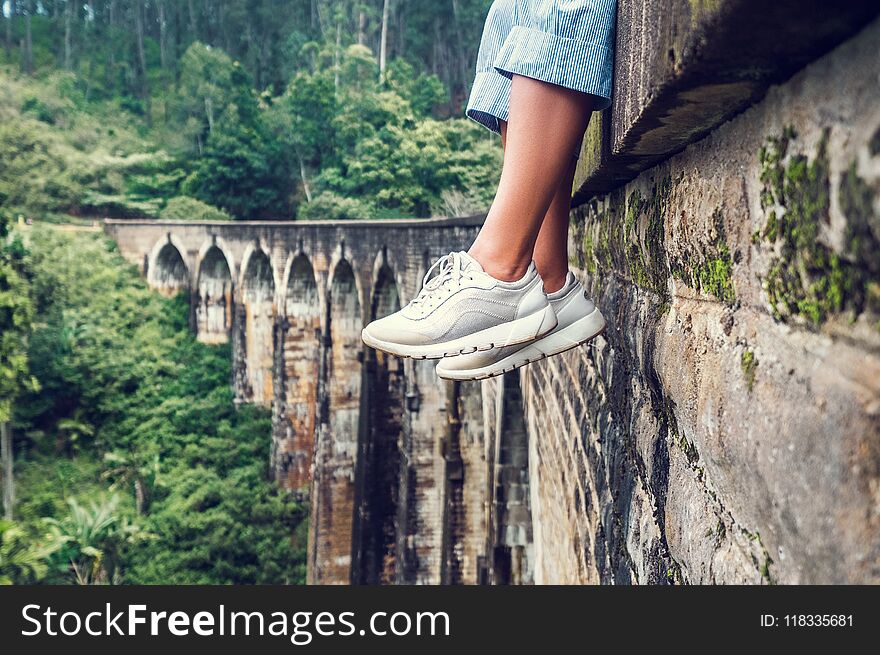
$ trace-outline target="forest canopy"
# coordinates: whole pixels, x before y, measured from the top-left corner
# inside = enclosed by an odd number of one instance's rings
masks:
[[[34,218],[79,216],[150,217],[189,215],[192,219],[221,215],[253,219],[402,217],[477,213],[487,208],[501,166],[498,140],[461,116],[473,74],[473,64],[489,0],[325,0],[4,0],[0,108],[0,204],[12,212]]]

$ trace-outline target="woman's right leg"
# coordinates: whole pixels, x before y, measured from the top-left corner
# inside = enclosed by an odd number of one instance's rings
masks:
[[[534,257],[536,241],[545,217],[559,190],[561,181],[567,178],[570,173],[572,154],[582,138],[594,104],[591,96],[556,85],[514,74],[512,81],[504,163],[497,192],[484,224],[468,253],[482,265],[487,273],[500,280],[515,281],[525,274]],[[567,260],[564,253],[551,252],[550,260]],[[553,241],[558,241],[558,232]]]

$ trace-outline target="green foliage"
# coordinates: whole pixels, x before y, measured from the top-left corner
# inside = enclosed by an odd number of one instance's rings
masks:
[[[24,119],[17,123],[4,121],[0,124],[0,194],[6,206],[18,211],[38,213],[59,210],[63,207],[76,207],[84,191],[82,185],[67,165],[66,149],[59,139],[46,133],[39,123],[31,119]]]
[[[16,433],[25,436],[27,446],[19,477],[20,494],[19,513],[32,536],[45,529],[39,517],[49,517],[56,537],[65,541],[48,579],[58,582],[219,583],[299,582],[303,574],[303,539],[293,539],[305,511],[266,478],[272,420],[265,409],[233,406],[229,348],[199,344],[187,329],[187,298],[165,299],[149,291],[134,269],[126,265],[101,234],[65,232],[42,226],[32,230],[29,261],[33,275],[31,293],[43,319],[31,338],[29,354],[33,372],[43,387],[20,396],[15,415]]]
[[[394,93],[381,91],[370,97],[363,97],[348,105],[334,121],[340,148],[335,161],[325,166],[315,181],[315,188],[345,197],[368,200],[376,210],[373,216],[427,216],[442,212],[445,206],[444,193],[455,191],[468,195],[485,209],[491,201],[501,163],[501,152],[496,142],[488,140],[482,129],[464,119],[442,121],[416,117],[409,102]]]
[[[38,582],[45,578],[49,568],[49,560],[58,550],[62,546],[59,541],[48,538],[40,542],[34,542],[20,525],[12,521],[0,520],[0,585],[21,584],[26,584]]]
[[[32,15],[32,48],[25,47],[24,3],[8,24],[13,34],[9,62],[29,74],[0,73],[0,197],[12,211],[43,219],[59,215],[99,215],[118,218],[159,216],[167,200],[184,194],[241,218],[388,217],[485,211],[501,168],[498,142],[462,119],[438,121],[461,112],[489,0],[426,4],[391,3],[387,30],[382,30],[382,0],[336,0],[314,3],[273,0],[232,0],[220,3],[122,3],[100,0],[75,6],[61,0]],[[158,164],[147,172],[130,165],[130,158],[156,151]],[[378,57],[383,32],[386,36],[387,65],[380,76]]]
[[[180,61],[180,76],[176,92],[170,99],[169,106],[175,124],[180,125],[192,144],[193,151],[201,152],[203,146],[219,119],[228,111],[232,111],[240,121],[250,125],[256,120],[258,112],[251,80],[246,70],[220,49],[207,46],[198,41],[189,46]]]
[[[26,253],[20,240],[16,237],[9,240],[9,219],[0,211],[0,424],[10,420],[13,401],[24,388],[36,388],[35,380],[30,376],[27,358],[27,342],[34,317],[33,306],[27,291],[26,266],[23,260]]]
[[[386,69],[384,81],[386,87],[401,97],[408,100],[415,115],[426,117],[432,115],[435,108],[445,100],[447,94],[444,85],[436,75],[427,75],[417,73],[412,65],[404,60],[398,59],[391,62]]]
[[[302,204],[299,211],[298,218],[305,220],[331,220],[368,218],[376,216],[377,210],[375,206],[370,203],[359,199],[346,197],[331,191],[324,191],[310,202]]]
[[[203,154],[196,162],[194,171],[185,181],[182,187],[183,193],[223,209],[239,218],[285,218],[287,213],[284,191],[286,184],[284,172],[286,168],[281,150],[269,136],[260,124],[250,126],[239,120],[228,110],[215,126],[209,138]]]
[[[227,213],[197,199],[185,196],[179,196],[170,199],[160,214],[160,218],[165,220],[184,221],[188,220],[195,221],[227,221],[233,219]]]
[[[483,211],[490,204],[501,163],[501,151],[496,140],[488,138],[483,130],[464,119],[441,121],[431,117],[431,111],[445,94],[442,84],[435,76],[417,74],[408,63],[398,59],[389,65],[384,82],[379,82],[377,63],[368,49],[354,44],[335,56],[331,49],[318,49],[313,70],[298,72],[282,96],[267,109],[267,122],[299,171],[300,183],[311,190],[311,202],[301,197],[297,215],[301,218],[320,218],[430,216],[466,205],[469,214]]]
[[[11,212],[38,218],[54,213],[99,213],[112,215],[143,215],[143,209],[133,206],[116,214],[114,208],[143,201],[137,194],[126,197],[126,179],[139,175],[154,175],[172,163],[165,152],[146,142],[137,135],[138,122],[107,105],[86,104],[75,87],[77,80],[71,74],[57,73],[38,79],[10,76],[0,73],[0,139],[0,201]]]
[[[96,214],[100,216],[115,218],[129,218],[158,217],[162,201],[155,199],[140,200],[125,194],[106,194],[94,192],[86,192],[82,197],[80,210],[88,214]]]
[[[124,548],[150,536],[128,518],[117,513],[120,500],[118,495],[88,501],[87,505],[82,505],[74,498],[68,499],[69,513],[61,520],[50,518],[46,519],[52,542],[59,545],[56,557],[59,562],[68,562],[77,583],[81,585],[114,583],[121,582],[120,562]]]
[[[194,11],[211,15],[194,22],[180,7],[165,3],[166,29],[177,33],[175,42],[165,41],[164,61],[158,32],[157,3],[148,3],[139,9],[147,16],[143,71],[133,35],[134,7],[116,5],[116,21],[108,25],[108,6],[98,1],[94,23],[83,22],[85,13],[76,15],[72,40],[90,43],[88,50],[74,47],[72,70],[50,72],[54,51],[63,64],[64,22],[34,17],[35,65],[43,68],[37,77],[9,76],[9,90],[0,96],[0,194],[12,210],[38,219],[60,214],[106,216],[116,218],[159,217],[170,198],[189,196],[239,218],[279,218],[402,217],[485,211],[490,202],[500,169],[501,153],[497,140],[463,119],[437,120],[459,110],[470,69],[466,51],[475,48],[487,3],[481,0],[409,11],[401,35],[390,30],[389,57],[383,76],[376,57],[382,6],[336,0],[306,13],[294,3],[264,1],[197,6]],[[242,37],[212,44],[201,21]],[[460,30],[473,32],[466,42]],[[260,33],[259,47],[250,41]]]

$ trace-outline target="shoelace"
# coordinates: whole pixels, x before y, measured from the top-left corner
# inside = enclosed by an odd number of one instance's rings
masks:
[[[448,282],[458,283],[463,276],[471,280],[471,275],[463,270],[461,253],[454,252],[440,258],[429,268],[424,277],[421,292],[410,302],[414,306],[426,302],[433,296],[435,292]],[[437,276],[431,277],[435,270],[437,270]]]

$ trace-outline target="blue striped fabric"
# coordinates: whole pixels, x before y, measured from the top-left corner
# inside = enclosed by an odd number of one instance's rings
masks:
[[[514,73],[596,96],[594,110],[599,111],[610,105],[612,84],[613,45],[616,0],[495,0],[490,8],[485,24],[478,57],[476,75],[466,112],[467,116],[495,132],[500,132],[499,122],[508,120],[511,79]]]

